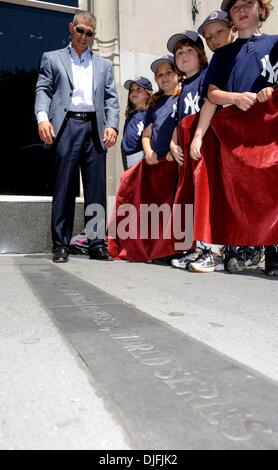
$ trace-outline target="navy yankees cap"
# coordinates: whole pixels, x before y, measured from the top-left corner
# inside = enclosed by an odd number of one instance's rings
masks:
[[[217,11],[213,11],[204,21],[200,26],[198,29],[198,33],[203,36],[203,31],[206,26],[216,22],[218,23],[222,23],[228,26],[228,27],[232,27],[232,25],[228,17],[228,15],[225,11],[219,10]]]
[[[167,48],[172,54],[174,51],[174,49],[176,45],[180,40],[189,39],[195,43],[203,48],[204,48],[204,45],[202,39],[198,34],[197,32],[189,30],[187,30],[182,33],[174,34],[176,35],[171,36],[167,43]]]
[[[229,12],[230,6],[231,8],[231,4],[235,1],[233,0],[223,0],[221,6],[221,10],[228,12]]]
[[[150,67],[154,74],[156,74],[158,68],[160,64],[165,63],[175,64],[174,63],[174,56],[169,54],[167,55],[165,55],[158,59],[153,62]]]
[[[153,91],[152,82],[151,84],[150,80],[145,77],[141,76],[137,76],[139,77],[136,77],[132,80],[128,80],[124,83],[124,87],[129,91],[130,90],[130,86],[134,83],[139,87],[146,89],[150,91]]]

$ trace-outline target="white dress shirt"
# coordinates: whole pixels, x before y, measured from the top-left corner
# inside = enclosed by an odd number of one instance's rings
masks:
[[[95,109],[93,93],[93,76],[92,51],[88,48],[79,58],[79,56],[70,44],[70,58],[72,67],[73,85],[73,90],[71,100],[69,107],[69,111],[82,112],[95,112]],[[43,121],[47,121],[49,120],[46,112],[41,111],[37,113],[37,118],[38,124]]]

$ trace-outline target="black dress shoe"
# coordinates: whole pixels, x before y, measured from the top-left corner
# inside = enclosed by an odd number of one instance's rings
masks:
[[[69,250],[63,247],[58,247],[53,249],[53,257],[52,259],[54,263],[64,263],[68,261]]]
[[[96,250],[90,250],[89,248],[89,258],[92,259],[106,261],[111,261],[115,260],[113,258],[108,251],[107,247],[105,246],[100,246],[95,249]]]

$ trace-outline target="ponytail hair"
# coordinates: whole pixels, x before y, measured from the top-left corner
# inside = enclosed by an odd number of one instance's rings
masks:
[[[126,109],[125,113],[125,117],[128,118],[131,114],[135,112],[136,109],[133,103],[131,102],[130,97],[130,91],[129,89],[128,96],[128,100]],[[145,105],[143,109],[143,110],[146,109],[152,104],[153,100],[153,95],[152,91],[148,90],[149,89],[144,89],[147,94]]]

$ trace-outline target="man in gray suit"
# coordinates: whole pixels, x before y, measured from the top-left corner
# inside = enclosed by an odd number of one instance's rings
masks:
[[[79,178],[79,168],[81,168],[85,203],[85,225],[91,227],[89,237],[89,255],[91,259],[112,260],[106,247],[105,240],[106,182],[106,151],[116,143],[119,124],[119,104],[112,71],[112,64],[92,52],[91,47],[95,36],[96,22],[95,16],[89,12],[79,11],[68,26],[71,36],[71,43],[64,49],[43,53],[36,89],[35,110],[38,123],[39,136],[45,144],[52,145],[54,156],[54,180],[52,218],[53,262],[64,262],[68,261],[69,247],[73,229],[76,191]],[[97,207],[104,208],[97,215]]]

